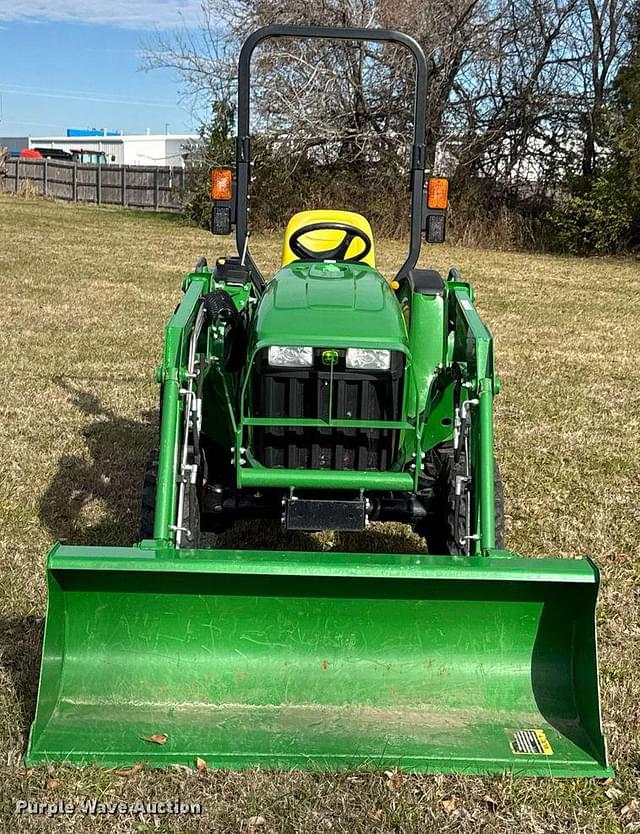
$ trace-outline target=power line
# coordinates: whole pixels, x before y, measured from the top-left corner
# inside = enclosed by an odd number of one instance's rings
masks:
[[[25,125],[37,127],[49,127],[64,128],[67,126],[59,123],[48,123],[38,122],[23,120],[16,120],[12,119],[5,122],[5,124],[18,125]]]
[[[15,95],[55,99],[72,100],[90,102],[136,106],[159,107],[179,107],[179,105],[173,102],[155,102],[133,99],[87,95],[83,96],[42,91],[40,92],[17,89],[10,89],[8,85],[3,85],[2,92],[7,95]]]
[[[41,92],[42,91],[50,93],[61,94],[81,95],[89,97],[102,95],[103,91],[96,91],[79,90],[76,88],[58,88],[46,87],[41,84],[33,85],[27,85],[16,82],[12,82],[5,79],[2,84],[3,87],[9,87],[18,90]],[[145,98],[145,101],[156,104],[167,104],[164,100],[149,98]],[[129,97],[119,94],[114,94],[114,97],[126,99]]]

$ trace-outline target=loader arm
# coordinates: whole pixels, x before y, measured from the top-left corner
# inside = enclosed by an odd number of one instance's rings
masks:
[[[471,446],[476,502],[476,516],[475,523],[477,536],[476,552],[484,554],[495,547],[495,519],[494,472],[493,399],[495,391],[495,379],[493,359],[493,340],[491,334],[480,318],[472,300],[472,291],[467,283],[453,283],[448,298],[452,326],[450,344],[450,364],[457,363],[464,365],[466,372],[466,399],[473,409],[475,418],[471,423]]]
[[[187,277],[187,290],[165,330],[163,361],[157,375],[162,388],[162,399],[158,477],[158,484],[154,525],[154,538],[159,541],[168,542],[175,538],[174,532],[178,469],[178,452],[180,440],[179,421],[183,406],[180,394],[181,387],[185,382],[185,371],[190,337],[202,296],[209,286],[208,273],[195,273]]]

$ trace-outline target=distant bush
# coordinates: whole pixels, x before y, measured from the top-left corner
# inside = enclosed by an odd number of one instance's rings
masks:
[[[577,179],[573,186],[573,193],[557,205],[549,219],[555,233],[555,244],[568,252],[581,254],[640,251],[640,15],[639,11],[635,48],[630,55],[628,63],[619,70],[613,89],[610,107],[604,119],[609,157],[608,163],[600,173],[589,179]]]
[[[561,200],[549,216],[550,224],[555,233],[552,238],[556,248],[572,254],[588,255],[593,254],[615,254],[629,250],[635,246],[634,221],[633,208],[630,204],[625,190],[621,190],[617,181],[601,177],[594,181],[586,194],[582,196],[568,196]]]
[[[309,157],[292,155],[258,137],[254,137],[250,211],[250,227],[259,231],[282,231],[292,214],[302,210],[329,208],[359,211],[367,216],[376,234],[381,237],[398,238],[408,236],[410,200],[409,174],[393,160],[375,162],[319,164]],[[492,184],[479,180],[463,183],[452,181],[448,238],[451,242],[505,249],[527,249],[535,246],[542,209],[534,200],[519,200],[515,194],[506,195]],[[186,175],[186,212],[193,222],[206,228],[210,222],[209,168],[213,165],[232,165],[234,153],[234,140],[217,130],[203,134],[203,145],[199,158]]]

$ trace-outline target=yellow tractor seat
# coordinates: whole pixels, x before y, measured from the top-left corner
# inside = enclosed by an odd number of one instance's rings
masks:
[[[355,212],[335,210],[310,210],[296,213],[289,221],[284,235],[282,261],[283,267],[293,261],[298,259],[289,246],[289,242],[294,232],[307,225],[315,223],[334,222],[349,224],[361,230],[368,235],[372,242],[371,249],[361,261],[375,268],[375,253],[372,230],[368,220],[360,214]],[[328,229],[321,229],[312,231],[302,236],[299,241],[308,249],[319,252],[329,250],[339,245],[345,236],[344,231]],[[363,248],[363,241],[357,238],[352,241],[346,254],[347,259],[356,256]]]

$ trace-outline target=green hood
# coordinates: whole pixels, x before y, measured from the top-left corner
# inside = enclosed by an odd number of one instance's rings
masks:
[[[386,281],[376,270],[364,264],[316,263],[294,262],[278,272],[270,283],[260,301],[254,320],[253,341],[265,344],[292,344],[346,347],[350,346],[406,348],[408,341],[405,320],[395,294]]]

